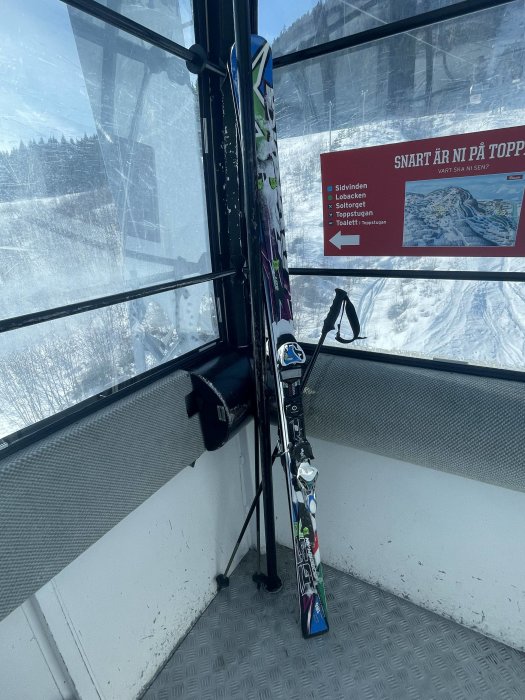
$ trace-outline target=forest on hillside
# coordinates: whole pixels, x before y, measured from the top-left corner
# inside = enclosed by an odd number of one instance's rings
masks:
[[[0,151],[0,202],[8,202],[36,197],[53,197],[99,189],[108,182],[97,134],[89,136],[85,135],[81,138],[67,140],[63,135],[60,140],[54,137],[26,143],[21,141],[18,147],[7,151]]]

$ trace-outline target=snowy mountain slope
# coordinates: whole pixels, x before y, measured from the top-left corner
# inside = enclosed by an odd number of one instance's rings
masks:
[[[175,273],[180,279],[191,274],[202,274],[208,271],[208,258],[203,254],[196,264],[177,256],[172,259],[159,257],[155,242],[123,236],[119,224],[113,197],[107,186],[97,189],[54,197],[37,197],[9,202],[0,202],[0,253],[3,264],[0,268],[0,282],[3,286],[0,301],[0,318],[19,315],[129,290],[173,279]],[[130,256],[125,253],[132,243],[134,247]]]
[[[0,203],[0,246],[10,248],[6,263],[0,271],[3,293],[0,299],[0,317],[8,317],[77,301],[88,296],[87,292],[100,286],[116,291],[122,278],[122,255],[114,205],[108,192],[104,189],[56,197],[44,197]]]
[[[0,438],[66,408],[160,363],[165,362],[208,342],[217,336],[213,290],[210,284],[201,284],[5,333],[0,336]],[[126,256],[112,196],[106,188],[79,193],[0,203],[0,281],[2,292],[0,299],[0,319],[34,312],[172,279],[176,263],[178,275],[196,274],[193,263],[176,259],[168,265]]]

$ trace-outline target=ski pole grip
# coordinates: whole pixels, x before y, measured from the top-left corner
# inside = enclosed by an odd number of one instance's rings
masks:
[[[326,335],[330,331],[335,329],[336,323],[344,302],[347,297],[346,291],[336,287],[335,293],[335,297],[323,324],[322,335]]]

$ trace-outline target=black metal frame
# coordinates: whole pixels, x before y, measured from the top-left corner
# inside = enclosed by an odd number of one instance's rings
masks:
[[[221,76],[225,76],[226,72],[224,68],[210,61],[195,50],[189,49],[174,42],[162,35],[99,3],[94,0],[60,0],[69,6],[79,10],[144,41],[186,61],[191,66],[199,71],[204,69],[212,71]]]
[[[194,285],[226,278],[236,274],[234,269],[221,272],[214,272],[170,282],[165,282],[128,291],[87,300],[42,311],[27,314],[11,318],[0,320],[0,334],[25,327],[111,306],[154,295],[159,294]]]
[[[220,299],[223,309],[223,323],[224,339],[234,347],[247,347],[250,341],[246,309],[244,303],[240,309],[238,303],[244,296],[245,279],[242,271],[244,260],[241,247],[238,212],[239,193],[235,183],[237,177],[235,131],[234,125],[226,123],[228,107],[225,103],[227,92],[223,89],[226,82],[219,74],[204,70],[199,76],[199,103],[203,126],[203,162],[211,253],[212,259],[218,269],[233,269],[238,273],[229,276],[216,285],[216,298]],[[223,41],[225,14],[223,2],[202,0],[193,4],[196,44],[201,46],[213,62],[222,65],[225,61]],[[228,51],[233,41],[233,28],[226,44]],[[235,161],[235,167],[230,164],[231,160]],[[230,153],[232,146],[235,152]]]
[[[311,268],[293,267],[289,269],[290,275],[297,276],[344,277],[416,279],[456,280],[461,281],[510,282],[525,282],[525,273],[509,271],[464,271],[432,270],[421,270],[358,268]]]
[[[406,355],[354,349],[328,345],[324,345],[320,352],[327,355],[350,357],[361,360],[366,360],[383,363],[415,367],[439,371],[450,372],[510,381],[516,381],[525,383],[525,372],[481,365],[475,365],[468,362],[448,360],[437,357],[428,359]],[[311,356],[316,348],[316,344],[306,343],[300,343],[307,354]]]

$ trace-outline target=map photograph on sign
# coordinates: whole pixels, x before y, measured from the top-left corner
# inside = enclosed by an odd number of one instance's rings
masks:
[[[525,257],[525,214],[521,215],[525,191],[525,125],[500,129],[322,153],[321,159],[324,247],[324,256],[397,256],[472,257]]]
[[[523,173],[502,173],[495,174],[413,181],[406,181],[405,188],[403,247],[476,247],[499,246],[511,247],[515,245],[525,186],[525,177]]]

